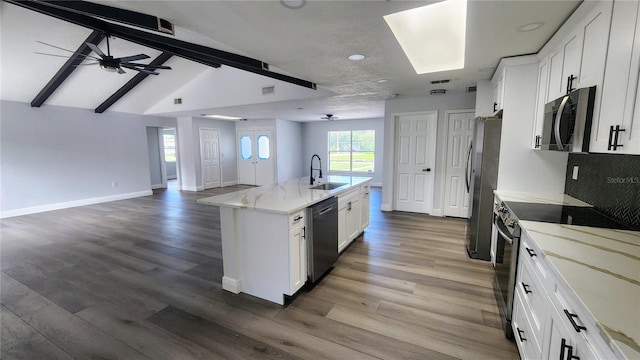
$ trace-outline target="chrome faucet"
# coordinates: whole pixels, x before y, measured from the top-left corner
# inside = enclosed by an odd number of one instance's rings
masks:
[[[319,156],[320,155],[314,154],[311,159],[310,172],[310,185],[313,185],[315,180],[315,179],[313,176],[313,172],[314,170],[318,170],[319,171],[319,175],[318,177],[320,180],[323,176],[322,175],[322,169],[321,160]],[[313,160],[316,156],[317,157],[319,162],[320,168],[318,169],[314,169],[313,166]]]

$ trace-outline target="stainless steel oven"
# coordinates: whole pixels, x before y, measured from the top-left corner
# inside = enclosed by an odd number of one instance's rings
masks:
[[[494,286],[494,291],[500,313],[505,335],[508,339],[513,339],[513,332],[511,326],[516,276],[520,238],[521,231],[517,220],[503,203],[496,206],[493,218],[493,225],[497,233],[496,250]]]

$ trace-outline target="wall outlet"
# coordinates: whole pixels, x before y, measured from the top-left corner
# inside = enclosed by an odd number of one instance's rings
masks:
[[[577,180],[578,178],[578,174],[579,166],[575,166],[573,167],[572,178],[573,180]]]
[[[111,184],[112,188],[117,188],[118,186],[118,182],[114,180]]]

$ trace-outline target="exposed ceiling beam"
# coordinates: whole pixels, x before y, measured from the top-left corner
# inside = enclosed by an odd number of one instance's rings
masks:
[[[142,81],[151,74],[139,72],[122,87],[118,90],[106,100],[95,109],[95,113],[102,113],[106,110],[126,94]],[[171,53],[163,52],[148,65],[155,65],[155,66],[164,64],[167,60],[173,56]]]
[[[167,20],[150,15],[134,11],[117,8],[105,5],[92,3],[87,1],[35,0],[36,1],[65,10],[73,11],[90,16],[94,16],[154,31],[174,35],[174,28],[172,23]]]
[[[164,52],[168,52],[180,57],[214,67],[225,65],[312,89],[316,89],[316,84],[311,82],[286,75],[272,72],[268,70],[268,64],[261,61],[240,55],[155,34],[103,21],[96,18],[50,6],[44,3],[20,0],[2,0],[9,3],[47,15],[55,17],[78,25],[96,30],[100,30],[125,40],[129,41]]]
[[[77,66],[85,60],[85,56],[91,54],[91,49],[85,44],[88,42],[97,45],[103,40],[106,34],[98,30],[94,30],[76,51],[65,63],[31,102],[31,107],[40,107],[55,91],[67,78],[75,70]]]

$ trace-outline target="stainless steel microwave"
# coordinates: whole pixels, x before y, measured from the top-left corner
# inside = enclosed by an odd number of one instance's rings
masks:
[[[551,150],[571,152],[589,152],[589,147],[594,106],[596,89],[594,85],[593,87],[583,88],[575,90],[562,97],[550,102],[545,105],[543,132],[541,137],[540,148],[544,150]]]

